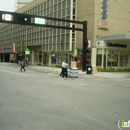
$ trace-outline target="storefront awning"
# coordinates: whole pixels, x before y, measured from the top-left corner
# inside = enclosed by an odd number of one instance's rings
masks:
[[[117,34],[115,35],[102,36],[98,36],[98,40],[102,40],[106,41],[110,42],[108,41],[113,42],[120,42],[129,43],[130,45],[130,34]]]

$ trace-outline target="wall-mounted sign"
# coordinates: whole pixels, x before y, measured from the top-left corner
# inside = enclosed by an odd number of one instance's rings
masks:
[[[125,44],[121,44],[117,43],[113,44],[115,43],[107,43],[106,45],[109,47],[118,47],[127,48],[127,45]]]
[[[101,12],[102,14],[101,18],[104,19],[108,18],[107,17],[107,8],[108,4],[107,6],[107,0],[101,0],[102,4],[102,8]]]
[[[99,27],[100,29],[104,29],[108,30],[110,26],[110,23],[106,21],[102,20],[100,20],[99,23]]]

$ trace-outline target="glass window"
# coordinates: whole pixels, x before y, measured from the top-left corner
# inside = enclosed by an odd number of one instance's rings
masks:
[[[111,66],[116,67],[118,66],[118,50],[108,50],[108,60],[107,61],[108,65],[107,66],[113,67]]]

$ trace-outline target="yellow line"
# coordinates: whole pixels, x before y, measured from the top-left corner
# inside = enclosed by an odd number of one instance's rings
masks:
[[[33,81],[35,82],[39,82],[39,83],[43,81]]]
[[[7,79],[11,79],[9,78],[4,78]]]
[[[16,79],[19,81],[24,81],[21,79]]]
[[[109,85],[105,84],[107,85],[103,84],[105,85],[100,85],[103,86],[112,86],[108,84]]]
[[[58,82],[53,82],[56,84],[62,84],[64,83]]]
[[[130,87],[130,85],[124,85],[122,86],[129,87]]]
[[[78,86],[83,86],[87,84],[85,84],[75,84]]]

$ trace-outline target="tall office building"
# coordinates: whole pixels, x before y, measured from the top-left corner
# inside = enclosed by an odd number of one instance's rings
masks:
[[[15,3],[15,11],[20,8],[24,6],[30,2],[34,0],[16,0]]]
[[[33,0],[33,1],[24,6],[17,10],[17,12],[22,13],[34,15],[44,16],[58,18],[80,21],[87,21],[87,37],[91,42],[91,46],[89,46],[88,52],[86,57],[87,63],[96,66],[103,67],[101,68],[108,67],[113,67],[120,68],[130,67],[130,25],[129,27],[130,19],[130,11],[129,4],[130,6],[130,1],[126,0],[81,0]],[[83,44],[83,33],[79,31],[73,31],[61,29],[29,26],[19,25],[12,25],[0,24],[0,50],[1,60],[7,60],[6,56],[12,53],[12,44],[15,43],[16,49],[15,56],[19,53],[20,43],[21,39],[24,43],[24,51],[27,47],[31,52],[29,56],[29,63],[33,64],[37,63],[42,65],[44,57],[48,61],[50,66],[59,64],[60,65],[63,59],[68,59],[66,60],[71,61],[74,56],[79,61],[76,63],[81,63],[82,52]],[[46,25],[59,25],[63,26],[70,27],[82,28],[82,26],[77,24],[62,22],[50,20],[46,20]]]

